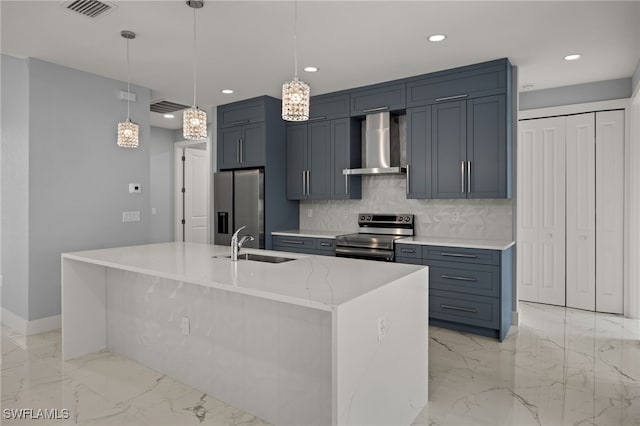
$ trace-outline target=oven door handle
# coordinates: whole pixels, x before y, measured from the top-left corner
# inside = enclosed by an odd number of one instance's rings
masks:
[[[394,252],[387,250],[380,250],[360,248],[346,247],[342,246],[340,247],[336,247],[336,257],[345,257],[365,259],[372,259],[390,261],[394,261]]]

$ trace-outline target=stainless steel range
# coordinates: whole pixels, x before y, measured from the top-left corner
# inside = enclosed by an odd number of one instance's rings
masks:
[[[405,237],[414,235],[414,214],[383,214],[361,213],[358,217],[359,233],[336,236],[336,257],[344,257],[384,261],[394,261],[394,244],[395,240]]]

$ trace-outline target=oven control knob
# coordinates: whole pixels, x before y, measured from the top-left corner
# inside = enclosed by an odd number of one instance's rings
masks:
[[[411,220],[410,216],[405,216],[404,219],[405,222],[410,222]]]
[[[361,221],[363,221],[367,218],[363,215],[361,215],[360,218]]]
[[[373,220],[372,219],[372,216],[370,215],[368,215],[366,219],[369,221]]]

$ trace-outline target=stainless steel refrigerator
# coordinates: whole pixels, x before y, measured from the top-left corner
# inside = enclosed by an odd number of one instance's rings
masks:
[[[260,169],[243,170],[214,173],[214,244],[230,246],[232,236],[235,230],[243,226],[247,226],[239,235],[243,236],[249,234],[253,236],[254,240],[246,243],[244,247],[265,248],[264,215],[264,171]]]

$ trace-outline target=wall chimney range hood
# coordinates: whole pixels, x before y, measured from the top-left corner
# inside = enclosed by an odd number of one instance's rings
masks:
[[[392,117],[388,111],[371,114],[366,116],[365,131],[365,137],[362,149],[362,158],[364,163],[362,168],[352,169],[343,169],[343,175],[367,175],[390,174],[406,174],[406,168],[400,166],[400,152],[401,148],[400,144],[398,120],[397,117]]]

